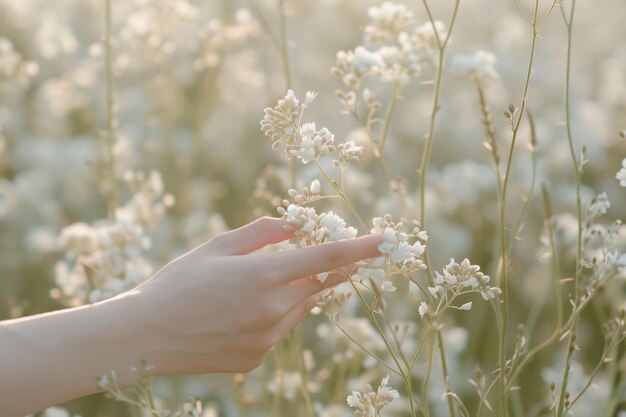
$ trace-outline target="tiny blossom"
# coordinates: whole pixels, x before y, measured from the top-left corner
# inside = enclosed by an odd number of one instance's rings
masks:
[[[417,295],[419,292],[419,288],[416,283],[411,280],[410,279],[408,289],[410,294],[415,295]]]
[[[324,128],[317,131],[315,123],[304,123],[300,128],[300,137],[301,141],[299,145],[294,145],[289,152],[289,156],[295,156],[300,159],[306,164],[322,156],[327,155],[335,150],[334,144],[334,136],[328,129]]]
[[[296,140],[296,136],[294,127],[297,119],[299,107],[299,102],[292,90],[288,90],[286,96],[282,99],[278,101],[277,105],[273,108],[266,108],[264,111],[265,115],[261,123],[261,130],[274,141],[272,146],[275,150],[284,143],[285,147],[285,152],[289,151]]]
[[[304,105],[308,105],[312,103],[314,103],[313,102],[317,96],[317,92],[309,91],[307,91],[305,97]]]
[[[392,282],[388,281],[384,281],[381,286],[381,290],[383,291],[390,292],[394,292],[396,291],[396,287],[394,286]]]
[[[352,276],[352,279],[361,282],[366,281],[369,279],[379,280],[383,280],[385,276],[385,271],[378,268],[374,268],[358,267],[357,273]]]
[[[363,150],[363,146],[358,145],[352,140],[337,145],[337,150],[340,158],[333,163],[336,165],[345,165],[350,162],[358,162],[362,154]]]
[[[163,192],[163,184],[160,174],[153,170],[147,177],[141,173],[128,173],[126,179],[133,193],[128,202],[115,210],[116,220],[100,220],[92,224],[74,223],[61,230],[58,240],[59,246],[65,253],[65,260],[59,261],[55,267],[55,281],[59,288],[53,291],[53,296],[70,305],[76,305],[103,300],[119,294],[137,285],[152,274],[152,267],[143,252],[150,247],[150,240],[146,232],[154,228],[164,215],[169,203]]]
[[[464,259],[459,265],[453,258],[450,263],[443,268],[443,275],[436,271],[434,283],[436,287],[428,287],[429,291],[433,297],[438,298],[449,291],[455,294],[463,292],[473,291],[480,292],[482,296],[485,300],[494,299],[496,295],[501,293],[500,289],[496,287],[491,287],[487,285],[490,281],[490,277],[481,273],[479,265],[472,265],[468,259]]]
[[[316,279],[322,284],[324,284],[326,281],[329,275],[329,273],[328,272],[324,272],[316,275]]]
[[[301,204],[318,198],[321,190],[321,185],[318,179],[312,181],[309,187],[303,187],[301,191],[298,191],[294,189],[289,189],[288,193],[293,199],[296,204]],[[285,206],[288,206],[288,201],[286,200]]]
[[[401,224],[395,225],[390,223],[382,230],[383,218],[375,218],[373,221],[374,228],[370,231],[373,233],[381,233],[381,228],[384,240],[378,247],[381,254],[388,255],[391,262],[395,264],[405,265],[404,264],[410,265],[414,269],[424,269],[425,265],[418,258],[425,252],[425,246],[421,244],[418,240],[412,244],[408,243],[409,235],[399,231]]]
[[[419,312],[420,317],[424,317],[430,310],[430,308],[429,304],[424,301],[422,301],[418,309],[418,314]]]
[[[331,211],[327,213],[322,213],[319,217],[319,228],[324,228],[324,233],[328,238],[330,240],[337,240],[355,238],[357,231],[354,227],[346,227],[345,221],[340,217]]]
[[[331,211],[322,213],[318,215],[313,207],[303,207],[296,204],[288,204],[286,208],[282,207],[278,207],[278,212],[286,222],[286,230],[294,232],[289,242],[303,246],[309,246],[323,243],[327,241],[331,241],[354,238],[358,232],[354,227],[348,226],[342,218]]]
[[[378,7],[372,7],[368,10],[368,14],[370,21],[370,25],[366,26],[364,30],[366,43],[371,44],[386,42],[392,40],[409,22],[413,18],[413,13],[403,4],[398,4],[390,2],[386,2]]]
[[[315,195],[319,195],[321,190],[320,180],[316,179],[312,181],[309,188],[310,192]]]
[[[468,302],[458,307],[459,310],[463,310],[467,311],[471,309],[472,305],[472,302]]]
[[[423,48],[430,48],[434,47],[437,43],[437,34],[440,41],[444,42],[447,35],[446,30],[445,24],[441,21],[435,19],[434,25],[429,21],[416,28],[414,32],[414,41],[418,44]]]
[[[620,170],[617,173],[615,177],[620,183],[621,188],[622,187],[626,187],[626,159],[625,157],[622,161],[622,166]]]
[[[370,385],[368,385],[366,391],[363,393],[354,390],[347,398],[347,403],[351,408],[355,408],[354,417],[378,417],[383,407],[384,407],[394,400],[399,398],[399,393],[394,389],[388,386],[389,376],[386,376],[382,381],[376,393]]]
[[[609,208],[610,208],[611,204],[606,193],[604,192],[597,196],[593,199],[590,205],[587,209],[588,220],[590,220],[607,213]]]

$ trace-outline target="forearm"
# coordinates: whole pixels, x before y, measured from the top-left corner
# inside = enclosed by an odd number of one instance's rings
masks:
[[[115,369],[120,385],[130,385],[135,382],[137,376],[129,368],[139,366],[141,359],[149,359],[148,342],[136,322],[133,301],[126,296],[93,305],[69,309],[0,323],[0,401],[3,417],[19,417],[74,398],[98,392],[97,377]]]

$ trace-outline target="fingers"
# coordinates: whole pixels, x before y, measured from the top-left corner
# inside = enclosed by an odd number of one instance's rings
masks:
[[[298,304],[311,297],[316,299],[318,294],[325,289],[330,288],[344,281],[350,276],[354,266],[352,263],[350,266],[344,267],[339,271],[330,272],[323,284],[314,276],[307,277],[299,279],[279,288],[279,299],[291,300],[294,304]]]
[[[246,254],[261,248],[269,244],[281,242],[289,238],[293,233],[284,230],[285,221],[281,218],[261,217],[253,222],[234,230],[219,234],[203,245],[205,252],[213,256],[226,256]]]
[[[383,240],[383,235],[369,235],[364,237],[328,243],[322,245],[273,253],[262,253],[250,255],[256,264],[271,267],[272,273],[277,280],[283,282],[292,281],[300,278],[325,272],[362,259],[371,258],[379,255],[378,246]]]
[[[301,322],[308,311],[316,305],[315,297],[311,297],[298,305],[291,310],[268,332],[267,336],[272,345],[276,344],[286,334],[297,326]]]

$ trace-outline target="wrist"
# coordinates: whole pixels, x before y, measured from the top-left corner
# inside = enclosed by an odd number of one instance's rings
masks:
[[[115,369],[119,385],[124,387],[133,385],[142,377],[152,376],[164,373],[161,367],[157,341],[158,337],[155,330],[151,326],[147,316],[147,312],[142,303],[138,292],[132,291],[109,300],[104,301],[93,306],[102,317],[106,317],[102,334],[101,346],[107,351],[102,353],[109,357],[109,363],[116,365],[104,373]],[[143,363],[148,369],[141,373]]]

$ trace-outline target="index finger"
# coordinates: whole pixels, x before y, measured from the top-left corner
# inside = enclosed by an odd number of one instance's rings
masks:
[[[307,276],[314,275],[324,272],[364,259],[375,257],[380,255],[378,247],[383,241],[383,235],[369,235],[360,238],[337,241],[315,246],[280,252],[251,254],[247,256],[257,257],[259,261],[273,266],[276,279],[283,282],[295,280]]]

